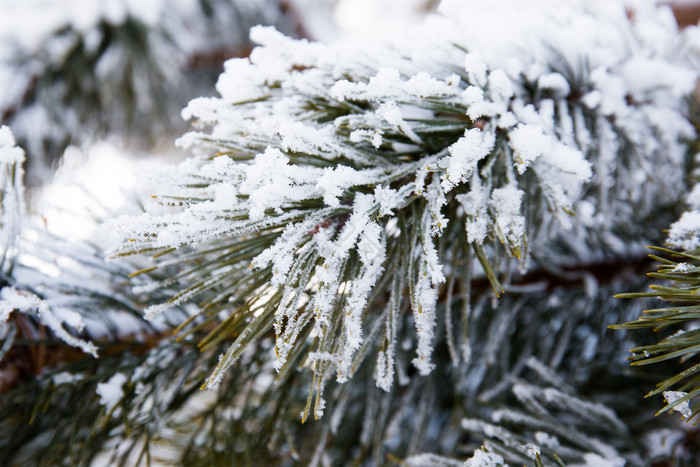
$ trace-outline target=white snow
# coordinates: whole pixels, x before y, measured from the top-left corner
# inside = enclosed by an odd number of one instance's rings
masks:
[[[0,189],[2,193],[2,210],[0,221],[1,228],[0,233],[0,248],[2,248],[3,263],[13,255],[13,251],[19,242],[19,236],[25,220],[26,210],[24,195],[24,184],[23,177],[24,173],[22,165],[24,161],[24,151],[15,145],[14,137],[8,126],[0,126]],[[1,264],[0,268],[7,268],[8,264]]]
[[[495,222],[500,232],[507,240],[509,244],[518,245],[522,244],[525,231],[525,220],[521,214],[521,208],[522,198],[525,193],[512,184],[493,190],[491,198],[491,203],[496,213]]]
[[[538,79],[538,86],[541,88],[548,89],[552,91],[557,95],[562,97],[567,96],[570,92],[570,86],[565,77],[559,73],[549,73],[541,75]]]
[[[421,454],[413,455],[407,458],[403,459],[403,464],[407,467],[463,467],[464,463],[457,460],[444,457],[430,453],[423,453]]]
[[[627,464],[626,460],[619,457],[604,457],[598,454],[594,453],[585,453],[583,457],[585,463],[581,464],[573,464],[574,467],[623,467]]]
[[[64,384],[71,384],[75,382],[83,379],[83,375],[78,373],[70,373],[65,371],[52,375],[53,384],[56,386]]]
[[[466,460],[465,467],[508,467],[508,464],[504,461],[503,457],[493,452],[488,452],[485,448],[481,448],[474,451],[472,457]]]
[[[123,373],[115,373],[108,381],[98,384],[96,388],[96,392],[100,397],[100,404],[104,405],[107,413],[111,412],[124,396],[123,387],[128,379]]]
[[[72,346],[80,348],[83,352],[88,353],[97,359],[97,347],[92,343],[75,337],[63,328],[63,323],[72,324],[74,328],[79,330],[83,328],[82,318],[77,313],[64,309],[59,309],[51,308],[47,302],[28,292],[17,290],[11,287],[4,287],[0,292],[0,319],[5,321],[13,311],[25,313],[36,312],[39,320],[56,334],[56,336],[68,344]],[[67,318],[69,322],[63,320]]]
[[[644,444],[647,450],[649,458],[664,457],[671,457],[675,448],[686,438],[686,434],[683,430],[663,428],[647,432],[644,437]]]
[[[547,137],[542,129],[534,125],[520,124],[509,133],[509,139],[514,153],[514,157],[518,171],[521,175],[530,164],[552,145],[551,139]]]
[[[443,191],[448,192],[455,186],[463,183],[470,177],[480,160],[490,153],[495,142],[495,136],[491,133],[486,133],[477,129],[470,129],[465,131],[465,135],[448,148],[450,156],[442,182]]]
[[[557,447],[561,445],[557,437],[541,431],[536,431],[534,435],[535,440],[539,445],[544,446],[548,448],[556,450]]]
[[[686,200],[691,210],[700,210],[700,184],[695,184],[689,194],[687,195]]]
[[[667,241],[670,246],[689,251],[694,250],[700,246],[700,211],[688,211],[683,213],[680,219],[671,225]]]

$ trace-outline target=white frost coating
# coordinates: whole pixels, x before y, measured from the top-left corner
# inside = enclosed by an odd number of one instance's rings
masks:
[[[486,133],[477,129],[470,129],[465,131],[465,135],[447,149],[451,157],[448,160],[445,174],[442,181],[443,190],[447,192],[457,185],[464,183],[471,175],[480,160],[490,153],[495,142],[495,135],[492,133]]]
[[[556,95],[564,97],[570,93],[570,86],[568,82],[564,76],[559,73],[551,73],[542,75],[538,79],[538,87],[546,89],[553,91]]]
[[[288,272],[292,265],[294,252],[305,235],[315,227],[319,223],[323,222],[323,219],[319,217],[312,217],[301,223],[291,224],[285,228],[282,234],[275,243],[253,259],[251,263],[251,268],[263,268],[272,263],[273,276],[271,282],[274,285],[283,285],[286,281]]]
[[[491,95],[500,99],[509,99],[513,96],[515,91],[513,82],[502,69],[495,69],[488,75],[488,88]]]
[[[439,178],[435,177],[423,194],[423,197],[427,200],[429,213],[431,218],[430,229],[430,235],[433,236],[442,234],[443,230],[447,225],[449,221],[443,214],[442,209],[447,203],[445,192]]]
[[[422,453],[403,459],[402,464],[408,467],[463,467],[464,463],[456,460],[429,453]]]
[[[371,77],[368,83],[354,83],[344,80],[337,81],[330,91],[332,97],[341,100],[350,99],[372,101],[378,101],[387,97],[385,96],[396,96],[400,95],[396,86],[401,80],[399,72],[395,69],[391,68],[383,68],[379,70],[375,76]]]
[[[75,382],[79,381],[83,379],[83,375],[78,373],[62,372],[52,375],[53,384],[56,386],[64,384],[71,384]]]
[[[420,72],[403,83],[401,87],[406,93],[418,97],[424,97],[443,96],[454,95],[458,89],[457,85],[459,77],[448,78],[449,83],[433,78],[428,73]]]
[[[340,100],[350,99],[364,101],[373,101],[378,102],[383,101],[390,97],[398,99],[409,96],[421,97],[450,96],[457,95],[460,91],[459,86],[459,76],[451,75],[444,80],[437,79],[424,72],[419,72],[407,80],[403,80],[398,70],[384,67],[380,69],[375,76],[371,77],[367,83],[357,83],[341,80],[335,83],[330,92],[333,97]]]
[[[6,126],[2,126],[0,129],[0,147],[7,147],[11,148],[11,147],[15,146],[15,140],[13,135],[10,129]]]
[[[457,195],[457,199],[461,204],[467,217],[466,223],[467,239],[470,243],[482,244],[489,232],[490,222],[487,212],[488,208],[488,191],[481,185],[479,177],[475,177],[472,181],[472,187],[469,193]]]
[[[340,166],[335,168],[329,168],[325,169],[324,174],[320,177],[316,183],[316,188],[323,196],[324,201],[328,206],[337,207],[340,203],[338,198],[342,195],[344,189],[363,182],[365,178],[358,171],[346,166]]]
[[[397,332],[397,323],[400,310],[401,295],[402,295],[406,277],[393,277],[392,292],[390,298],[387,317],[385,323],[383,339],[386,344],[384,349],[379,351],[377,355],[377,360],[375,368],[375,380],[377,386],[387,392],[390,392],[394,379],[396,338]]]
[[[664,391],[663,395],[666,401],[669,405],[674,403],[680,399],[687,396],[689,393],[678,391]],[[692,411],[689,405],[689,400],[686,400],[674,406],[672,409],[682,414],[683,418],[688,419],[692,416]]]
[[[412,362],[422,376],[430,373],[434,367],[431,358],[433,350],[432,342],[434,335],[436,309],[438,296],[436,287],[445,280],[434,243],[430,233],[430,217],[427,210],[422,221],[423,234],[421,240],[421,254],[418,258],[418,276],[413,296],[411,297],[414,320],[418,337],[417,354]]]
[[[15,139],[9,127],[5,126],[0,126],[0,163],[6,164],[21,163],[24,161],[24,153],[22,149],[15,146]]]
[[[670,246],[688,251],[696,250],[700,244],[700,211],[689,211],[682,214],[681,218],[671,225],[667,242]]]
[[[338,297],[338,291],[340,287],[340,273],[350,252],[355,246],[360,236],[365,230],[370,221],[370,214],[374,207],[374,196],[361,194],[356,197],[353,212],[340,233],[338,239],[333,242],[320,238],[319,253],[325,260],[323,264],[316,267],[315,273],[320,285],[314,296],[312,304],[315,316],[314,327],[318,335],[322,335],[325,327],[329,324],[330,313]],[[359,330],[355,328],[348,331],[354,334]]]
[[[216,84],[216,88],[224,100],[230,103],[233,103],[256,99],[262,97],[265,89],[262,85],[266,83],[269,78],[265,75],[246,58],[235,58],[227,60],[224,64],[224,68],[225,72],[219,78]],[[198,109],[195,105],[200,105],[199,102],[208,102],[205,100],[193,100],[183,112],[182,117],[188,120],[195,113],[199,114]]]
[[[391,216],[394,214],[393,210],[399,207],[403,200],[398,191],[389,187],[379,186],[375,188],[374,195],[376,200],[379,205],[379,216]]]
[[[410,125],[405,119],[401,108],[393,100],[381,104],[374,113],[383,119],[393,127],[398,129],[412,141],[421,145],[422,141],[421,138],[417,135]]]
[[[667,63],[664,59],[654,58],[635,57],[627,61],[621,68],[621,74],[626,81],[627,89],[637,97],[642,98],[650,89],[659,88],[668,89],[673,97],[679,97],[685,95],[694,89],[697,76],[693,71]]]
[[[350,291],[347,302],[344,325],[345,344],[341,350],[338,365],[338,382],[346,381],[349,373],[353,355],[363,342],[362,333],[362,315],[367,303],[367,297],[383,270],[382,264],[386,256],[386,246],[382,234],[382,229],[375,223],[369,223],[364,229],[358,245],[358,251],[362,265],[362,270],[355,280],[349,285]]]
[[[690,192],[686,197],[686,201],[688,204],[690,209],[695,211],[700,210],[700,184],[695,184]],[[699,156],[700,155],[696,155],[696,161]]]
[[[96,392],[100,397],[100,404],[104,405],[106,413],[110,413],[123,397],[124,395],[123,386],[127,381],[127,377],[121,373],[116,373],[106,382],[97,384]]]
[[[522,198],[525,193],[512,184],[504,187],[496,189],[492,192],[491,203],[495,210],[496,214],[495,224],[510,245],[517,246],[521,245],[525,232],[525,221],[524,216],[520,215]]]
[[[566,393],[554,388],[547,388],[543,391],[544,398],[547,402],[556,404],[562,407],[566,407],[579,413],[596,413],[600,417],[606,419],[607,422],[612,424],[617,427],[620,431],[627,431],[626,425],[619,419],[614,410],[600,403],[594,403],[573,397]]]
[[[287,198],[289,192],[293,190],[292,181],[287,170],[289,159],[277,149],[267,149],[265,152],[256,156],[255,163],[250,165],[246,171],[244,182],[240,186],[240,192],[249,195],[251,204],[249,213],[252,219],[260,220],[264,217],[266,208],[279,208]]]
[[[378,129],[376,130],[368,130],[358,129],[350,132],[349,140],[354,143],[358,143],[363,141],[367,141],[371,143],[376,149],[380,148],[383,142],[382,135],[383,131]]]
[[[535,440],[538,444],[552,449],[560,446],[560,443],[557,437],[541,431],[537,431],[534,435]]]
[[[502,94],[507,89],[500,89],[497,85],[505,83],[499,83],[497,78],[494,92],[486,96],[482,88],[473,85],[468,87],[461,95],[463,101],[468,107],[466,114],[472,120],[477,121],[483,118],[494,117],[501,113],[507,113],[506,102],[509,101],[509,97]],[[500,76],[497,70],[490,74],[496,73],[496,77]]]
[[[594,453],[587,453],[583,455],[584,464],[577,464],[581,467],[623,467],[627,464],[626,460],[619,457],[604,457],[598,454]]]
[[[485,447],[475,450],[472,457],[466,460],[465,467],[508,467],[508,464],[504,461],[503,457],[495,453],[486,451]]]
[[[436,248],[445,229],[465,221],[466,241],[477,245],[502,240],[511,248],[520,246],[527,232],[525,211],[542,200],[542,212],[550,208],[559,222],[545,226],[550,235],[532,237],[529,251],[542,252],[544,237],[559,237],[584,248],[583,235],[605,224],[616,254],[625,249],[614,233],[628,217],[619,213],[633,204],[645,213],[678,200],[685,149],[681,140],[694,136],[685,116],[683,95],[698,72],[673,50],[650,41],[617,3],[603,11],[568,2],[558,4],[556,18],[517,4],[510,15],[487,20],[487,7],[469,10],[445,0],[445,12],[453,4],[455,14],[434,18],[410,40],[369,48],[344,43],[324,44],[290,39],[271,28],[255,27],[250,36],[260,44],[247,59],[230,60],[216,87],[222,97],[193,100],[184,113],[198,128],[179,142],[201,155],[173,170],[162,169],[154,194],[158,196],[145,215],[115,223],[128,241],[120,251],[254,239],[261,233],[275,238],[248,263],[232,266],[241,270],[271,268],[272,279],[264,294],[282,296],[274,314],[278,371],[283,367],[303,330],[311,327],[314,338],[326,339],[330,323],[341,321],[342,348],[322,364],[337,365],[339,381],[352,376],[349,363],[366,337],[367,298],[382,277],[382,264],[389,242],[407,231],[389,233],[389,220],[417,207],[420,236],[411,247],[411,269],[401,290],[411,289],[410,303],[417,331],[417,355],[413,362],[422,374],[431,371],[437,289],[444,279]],[[386,322],[375,374],[377,385],[388,390],[393,382],[396,329]],[[651,16],[648,21],[672,38],[678,34]],[[643,77],[634,74],[653,66],[667,67]],[[580,219],[561,214],[580,207]],[[653,175],[655,188],[639,188]],[[633,164],[623,153],[631,147],[635,155]],[[218,153],[231,154],[210,161],[205,158]],[[191,300],[195,294],[184,295],[177,300]],[[405,311],[391,308],[390,317]],[[205,285],[216,285],[216,279],[208,278]]]
[[[281,122],[278,132],[281,138],[281,146],[285,151],[302,152],[312,154],[322,154],[331,159],[338,157],[343,152],[342,148],[334,142],[332,137],[335,129],[331,124],[320,128],[315,128],[300,122]]]
[[[481,86],[486,85],[487,73],[487,66],[480,54],[476,52],[466,53],[464,60],[464,68],[469,74],[471,80]]]
[[[81,317],[77,313],[63,309],[58,311],[50,307],[48,303],[35,295],[25,291],[19,291],[11,287],[4,287],[0,292],[0,320],[5,321],[14,310],[23,313],[29,313],[36,312],[40,322],[45,325],[59,338],[69,345],[79,348],[84,352],[88,353],[97,359],[97,347],[92,343],[75,337],[65,330],[63,324],[68,324],[79,330],[84,327]]]
[[[679,429],[674,429],[663,428],[651,431],[645,434],[644,439],[644,445],[647,450],[649,458],[666,457],[671,457],[675,448],[686,438],[684,431]]]
[[[527,167],[545,151],[552,143],[542,129],[533,125],[521,124],[510,132],[509,137],[512,148],[514,152],[514,157],[519,174],[523,174]]]
[[[20,148],[15,146],[15,139],[8,126],[0,126],[0,191],[2,195],[2,211],[0,215],[0,254],[2,258],[0,269],[4,272],[15,258],[26,214],[26,209],[24,197],[23,171],[24,151]]]
[[[326,404],[326,402],[324,398],[320,397],[319,400],[317,408],[314,409],[314,415],[316,419],[321,418],[323,415]]]

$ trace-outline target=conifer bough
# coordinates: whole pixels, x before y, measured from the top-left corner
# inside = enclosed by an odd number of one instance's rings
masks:
[[[412,364],[422,375],[432,372],[438,302],[447,298],[447,340],[455,363],[470,358],[465,332],[471,279],[486,276],[496,296],[504,291],[503,279],[515,261],[522,271],[570,265],[577,261],[629,257],[644,241],[642,221],[680,198],[687,139],[695,136],[686,116],[686,99],[697,79],[687,57],[659,46],[649,24],[680,44],[680,36],[656,10],[640,10],[633,23],[619,4],[594,8],[564,6],[556,10],[558,27],[527,30],[533,47],[502,63],[470,48],[471,34],[447,18],[432,18],[415,38],[394,46],[323,44],[289,39],[271,28],[255,27],[250,35],[257,44],[249,59],[229,59],[216,87],[221,97],[194,99],[182,113],[199,129],[178,140],[196,156],[177,167],[159,169],[153,175],[155,201],[142,216],[118,219],[111,224],[128,239],[113,255],[152,254],[158,266],[180,266],[179,274],[136,290],[147,291],[162,287],[178,290],[168,302],[146,309],[149,318],[185,302],[196,301],[199,307],[178,330],[183,335],[211,328],[199,347],[209,350],[234,337],[206,385],[214,388],[245,348],[274,328],[274,367],[279,373],[305,361],[315,372],[304,416],[323,414],[323,384],[333,373],[340,383],[351,377],[365,357],[374,352],[376,385],[389,392],[395,380],[400,316],[413,313],[415,341],[400,346],[413,352]],[[450,299],[460,295],[462,328],[452,329]]]

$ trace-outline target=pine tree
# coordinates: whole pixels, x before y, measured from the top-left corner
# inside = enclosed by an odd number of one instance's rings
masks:
[[[22,207],[21,152],[7,128],[0,129],[0,160],[3,164],[1,347],[5,368],[18,369],[23,361],[40,374],[20,378],[1,396],[0,457],[12,464],[164,463],[190,465],[524,465],[648,465],[656,461],[690,466],[700,454],[687,423],[700,413],[696,318],[700,263],[699,191],[693,189],[696,143],[697,28],[678,31],[670,9],[642,3],[627,11],[621,4],[567,4],[473,11],[460,2],[443,1],[440,12],[410,36],[385,45],[327,44],[289,38],[271,27],[253,27],[250,38],[258,45],[247,58],[230,59],[215,87],[220,97],[193,99],[182,113],[195,127],[177,141],[193,155],[177,166],[156,167],[146,176],[152,195],[140,215],[109,219],[106,226],[121,238],[103,265],[99,249],[49,236]],[[672,248],[652,257],[662,265],[651,277],[665,282],[646,293],[647,246],[666,243]],[[661,335],[611,329],[651,328]],[[658,308],[658,298],[672,301],[674,306]],[[656,410],[684,417],[655,417]],[[681,215],[685,198],[691,210]]]

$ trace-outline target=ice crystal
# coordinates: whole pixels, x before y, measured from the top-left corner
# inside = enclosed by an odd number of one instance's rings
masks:
[[[668,405],[673,404],[680,399],[688,396],[688,393],[679,391],[664,391],[663,395]],[[687,399],[673,406],[673,410],[674,410],[682,414],[685,419],[689,419],[692,415],[692,411],[689,405],[689,399]]]

